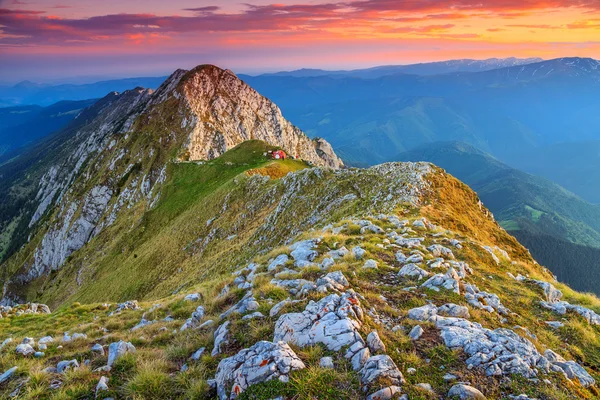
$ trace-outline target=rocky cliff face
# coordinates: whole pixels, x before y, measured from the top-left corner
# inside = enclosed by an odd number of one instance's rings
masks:
[[[306,160],[318,166],[329,166],[337,169],[343,165],[341,161],[332,150],[330,145],[323,139],[311,140],[296,127],[284,119],[278,107],[235,76],[230,70],[223,70],[206,64],[190,71],[182,77],[179,91],[193,115],[183,121],[184,126],[190,126],[191,130],[187,146],[190,160],[212,159],[241,143],[248,140],[257,139],[282,148],[290,155]]]

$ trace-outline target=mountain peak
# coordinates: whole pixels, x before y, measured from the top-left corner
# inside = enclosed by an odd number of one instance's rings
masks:
[[[200,65],[189,71],[179,70],[175,71],[156,92],[160,103],[164,102],[171,95],[180,100],[179,113],[184,116],[180,126],[189,131],[186,156],[191,160],[211,159],[217,157],[226,151],[247,140],[257,139],[282,148],[291,156],[303,159],[317,165],[338,168],[344,165],[331,149],[330,145],[323,140],[311,140],[299,129],[286,120],[277,106],[241,80],[231,71],[208,64]]]

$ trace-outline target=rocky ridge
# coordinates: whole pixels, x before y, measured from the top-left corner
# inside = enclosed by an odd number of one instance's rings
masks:
[[[190,369],[210,364],[216,365],[204,396],[215,394],[221,399],[246,398],[247,393],[270,393],[291,398],[296,383],[308,369],[314,374],[326,374],[348,368],[356,379],[353,396],[369,399],[406,398],[425,395],[429,398],[532,398],[524,392],[544,398],[575,395],[586,399],[597,395],[595,366],[572,359],[571,349],[548,346],[539,339],[554,331],[553,326],[530,325],[526,311],[545,317],[543,306],[536,310],[519,309],[518,300],[503,297],[491,279],[501,280],[497,264],[507,269],[499,286],[511,285],[538,298],[540,304],[560,304],[563,293],[543,270],[535,276],[546,276],[550,281],[514,274],[539,269],[527,266],[519,253],[505,251],[501,246],[483,250],[480,242],[433,223],[426,218],[384,213],[345,218],[303,234],[290,243],[258,257],[223,280],[220,288],[206,282],[200,290],[153,304],[125,337],[86,325],[92,337],[82,334],[65,335],[61,343],[85,343],[93,349],[81,359],[70,359],[68,352],[57,365],[46,368],[60,391],[68,372],[91,368],[102,393],[119,393],[119,387],[112,385],[112,368],[154,346],[154,341],[192,339],[196,344],[182,360],[179,374],[188,374]],[[36,339],[10,340],[1,351],[21,358],[37,357],[44,366],[45,354],[35,355]],[[95,319],[122,318],[141,309],[133,300],[91,313]],[[424,357],[432,346],[445,357],[416,362],[405,354],[411,351]],[[578,323],[581,318],[592,328],[595,321],[572,308],[563,323]],[[189,319],[170,317],[179,304],[188,304],[192,311]],[[37,346],[52,346],[52,350],[61,353],[60,341],[50,337],[37,340]],[[13,366],[5,374],[13,387],[20,381]],[[431,275],[401,273],[408,264]],[[215,299],[208,302],[207,287],[219,291]],[[364,260],[373,260],[377,265],[367,268]],[[256,336],[253,330],[258,326],[266,327]],[[308,354],[317,351],[321,356],[312,359]],[[419,376],[418,368],[428,370]]]

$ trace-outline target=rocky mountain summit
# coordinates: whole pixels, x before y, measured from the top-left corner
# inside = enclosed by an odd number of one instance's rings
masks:
[[[27,228],[28,240],[2,264],[3,302],[0,313],[0,397],[31,399],[47,398],[152,399],[592,399],[600,397],[600,300],[592,295],[575,292],[534,261],[528,251],[502,229],[470,188],[430,163],[387,163],[364,169],[344,168],[328,146],[311,141],[282,119],[278,109],[228,72],[207,65],[188,72],[177,71],[155,92],[139,89],[120,95],[113,93],[82,115],[55,142],[57,151],[24,170],[40,181],[27,204],[15,217]],[[280,147],[299,159],[274,160],[264,155]]]

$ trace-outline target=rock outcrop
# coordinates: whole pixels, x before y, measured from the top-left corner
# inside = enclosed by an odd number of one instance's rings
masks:
[[[191,128],[187,146],[190,160],[202,160],[215,158],[226,151],[247,140],[257,139],[282,148],[290,155],[306,160],[318,166],[340,167],[344,164],[334,153],[329,143],[322,139],[311,140],[300,130],[284,119],[278,107],[235,76],[233,72],[209,65],[202,65],[186,73],[182,77],[176,92],[181,95],[191,114],[182,122]]]

